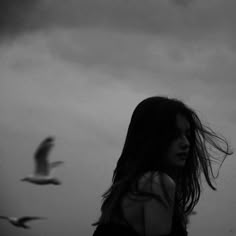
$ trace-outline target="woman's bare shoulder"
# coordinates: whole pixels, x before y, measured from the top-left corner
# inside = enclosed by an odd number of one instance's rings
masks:
[[[167,174],[163,172],[157,171],[153,172],[155,171],[147,171],[149,172],[145,172],[141,177],[139,181],[140,183],[144,183],[148,181],[154,182],[155,183],[159,183],[161,178],[163,179],[164,183],[172,185],[175,185],[175,181]]]
[[[144,174],[140,180],[141,185],[144,191],[151,193],[151,197],[146,200],[143,205],[144,213],[145,235],[151,236],[158,235],[164,235],[169,234],[171,229],[173,210],[174,203],[175,183],[173,179],[165,173],[161,172],[149,172]],[[165,186],[163,189],[163,184]]]
[[[150,190],[159,192],[162,185],[163,183],[165,186],[165,187],[171,191],[171,189],[174,189],[176,185],[175,182],[170,176],[163,172],[158,171],[152,172],[154,171],[149,171],[142,175],[139,181],[139,185],[140,189],[145,190]],[[162,184],[161,183],[162,180]]]

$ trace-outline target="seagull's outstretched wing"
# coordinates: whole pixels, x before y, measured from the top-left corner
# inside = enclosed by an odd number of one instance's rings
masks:
[[[65,162],[61,161],[53,161],[55,162],[51,162],[50,165],[50,171],[51,169],[63,164]]]
[[[50,171],[50,169],[48,161],[48,157],[51,150],[54,145],[54,141],[55,139],[56,138],[49,136],[41,142],[34,155],[35,161],[35,175],[48,175]]]
[[[43,219],[47,219],[44,217],[30,216],[23,216],[25,217],[20,217],[18,220],[19,223],[22,224],[23,224],[29,221]]]

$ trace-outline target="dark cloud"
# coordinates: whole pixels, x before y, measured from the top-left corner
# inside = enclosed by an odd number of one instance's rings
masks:
[[[21,32],[31,28],[33,25],[31,20],[35,10],[37,9],[37,5],[39,4],[39,0],[20,0],[22,1],[14,0],[2,0],[0,4],[0,25],[1,35],[9,34],[11,35],[16,34],[19,32]]]
[[[155,34],[189,40],[206,38],[217,40],[222,37],[231,39],[235,34],[235,30],[236,16],[234,10],[236,7],[236,2],[232,1],[214,0],[216,1],[184,0],[155,1],[151,0],[146,1],[140,0],[75,0],[53,0],[49,1],[43,0],[24,0],[20,1],[16,0],[4,0],[0,9],[1,17],[1,30],[5,35],[10,34],[18,34],[33,30],[47,29],[52,27],[69,28],[105,27],[123,31],[136,32],[140,32],[150,34]]]

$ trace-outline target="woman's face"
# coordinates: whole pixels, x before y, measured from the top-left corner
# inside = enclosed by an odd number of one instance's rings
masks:
[[[176,123],[177,133],[174,139],[171,143],[167,152],[167,164],[174,167],[184,167],[185,164],[189,154],[190,144],[190,125],[188,121],[183,115],[179,114],[177,114],[176,119]]]

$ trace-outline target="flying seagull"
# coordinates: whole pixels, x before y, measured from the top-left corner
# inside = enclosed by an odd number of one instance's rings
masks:
[[[4,219],[8,221],[13,225],[17,227],[26,228],[24,229],[28,229],[31,227],[28,225],[25,224],[29,221],[42,219],[46,219],[45,217],[29,216],[18,217],[14,217],[0,216],[0,219]]]
[[[34,174],[23,178],[21,180],[35,184],[42,185],[49,185],[47,184],[60,185],[61,181],[57,178],[53,176],[50,175],[50,173],[51,169],[60,165],[64,162],[62,161],[57,161],[49,163],[48,159],[50,152],[54,145],[55,138],[51,136],[49,136],[42,141],[36,151],[34,155],[34,159],[35,165]]]

